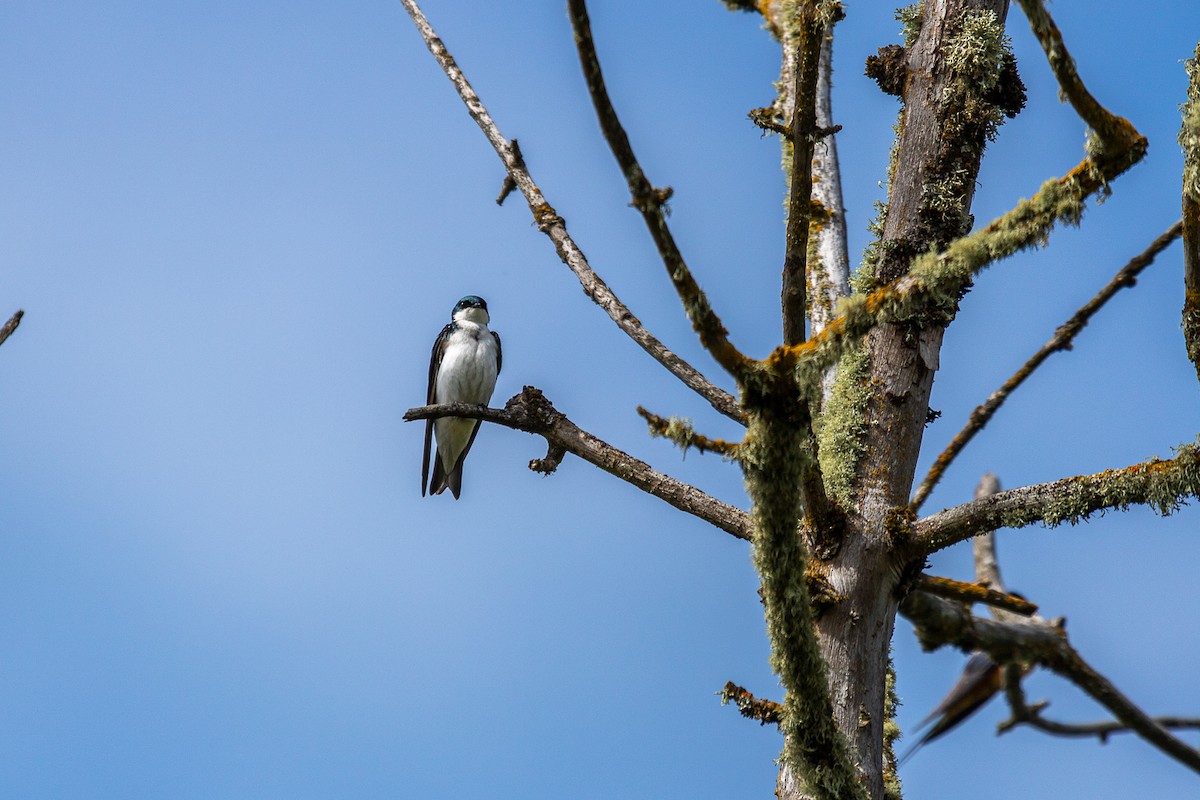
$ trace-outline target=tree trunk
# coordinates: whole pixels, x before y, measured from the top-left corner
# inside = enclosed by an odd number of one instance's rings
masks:
[[[897,589],[907,566],[892,553],[887,521],[907,507],[924,428],[946,319],[923,325],[881,325],[865,340],[870,375],[860,388],[869,396],[864,414],[866,435],[854,482],[855,509],[848,514],[846,536],[837,554],[816,564],[841,600],[817,617],[822,653],[826,661],[836,723],[855,750],[869,796],[878,799],[885,797],[885,783],[894,767],[884,765],[885,697],[890,645],[899,598]],[[1016,71],[996,61],[1008,5],[1007,0],[924,0],[919,33],[906,49],[889,48],[883,56],[904,103],[895,162],[891,168],[888,207],[878,248],[873,284],[880,285],[905,275],[912,257],[967,233],[972,223],[969,210],[983,149],[998,120],[997,87],[978,83],[977,70]],[[787,767],[780,772],[777,795],[786,800],[811,796]],[[959,56],[977,51],[986,53],[987,65]],[[991,11],[991,25],[978,14]]]

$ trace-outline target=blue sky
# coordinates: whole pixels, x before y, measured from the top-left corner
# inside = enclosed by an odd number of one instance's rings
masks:
[[[736,468],[647,438],[635,406],[690,417],[711,436],[737,432],[648,359],[586,299],[518,200],[495,207],[502,169],[396,2],[8,3],[0,14],[4,171],[0,187],[0,315],[25,308],[26,321],[0,352],[0,795],[25,798],[688,797],[771,796],[779,738],[719,706],[715,694],[727,679],[777,697],[747,547],[570,458],[548,479],[524,469],[543,449],[529,435],[488,427],[475,443],[461,501],[419,495],[421,429],[399,417],[423,400],[429,346],[461,294],[484,295],[506,348],[495,404],[532,383],[582,427],[733,504],[746,505]],[[778,53],[755,19],[710,2],[595,2],[591,16],[612,93],[651,180],[674,187],[673,231],[739,347],[761,357],[776,343],[783,230],[778,149],[744,118],[771,98]],[[1002,262],[982,276],[948,335],[932,403],[944,416],[927,431],[925,466],[977,405],[1113,273],[1179,216],[1178,106],[1200,24],[1191,2],[1056,4],[1054,11],[1091,89],[1150,138],[1150,156],[1048,249]],[[715,378],[718,371],[695,342],[592,119],[562,2],[426,2],[425,10],[595,267],[657,336]],[[1197,435],[1197,382],[1180,340],[1181,264],[1176,244],[1016,395],[949,473],[927,508],[962,503],[986,469],[1011,487],[1162,456]],[[1005,577],[1051,615],[1064,614],[1081,653],[1151,713],[1200,713],[1193,681],[1200,648],[1192,565],[1200,558],[1199,515],[1192,507],[1164,520],[1140,510],[1062,529],[1001,533]],[[1017,795],[1188,796],[1196,777],[1131,737],[1062,742],[1025,729],[995,738],[998,705],[908,763],[903,774],[911,798],[969,785],[980,800]],[[899,35],[890,11],[852,3],[838,33],[834,98],[855,260],[883,178],[897,104],[861,75],[863,58]],[[975,217],[985,221],[1079,161],[1085,130],[1063,105],[1018,10],[1009,24],[1031,104],[990,149],[979,181]],[[921,718],[953,681],[964,657],[950,650],[923,656],[903,620],[894,638],[904,725]],[[1035,672],[1027,689],[1063,720],[1099,720],[1104,712],[1062,681]],[[934,572],[969,578],[969,552],[959,547],[934,558]]]

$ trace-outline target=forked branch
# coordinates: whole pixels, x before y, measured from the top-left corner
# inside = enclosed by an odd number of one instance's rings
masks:
[[[454,86],[470,113],[502,160],[509,176],[524,195],[539,229],[551,239],[560,258],[575,274],[586,294],[609,315],[618,327],[677,378],[704,398],[719,412],[740,422],[744,422],[744,415],[734,397],[715,385],[651,334],[592,269],[582,251],[567,232],[565,221],[554,210],[533,180],[524,164],[502,134],[461,70],[426,18],[415,0],[401,0],[430,51]]]
[[[718,500],[692,486],[655,470],[650,466],[581,429],[555,408],[539,389],[528,386],[508,401],[503,409],[460,403],[410,408],[404,415],[405,422],[450,416],[482,420],[543,437],[552,453],[569,452],[683,511],[699,518],[740,539],[749,539],[749,519],[745,512]],[[530,464],[537,471],[547,472],[544,458]]]

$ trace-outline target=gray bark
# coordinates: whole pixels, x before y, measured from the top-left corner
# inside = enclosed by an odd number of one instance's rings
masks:
[[[847,599],[826,610],[817,620],[822,652],[827,663],[836,722],[856,750],[867,791],[872,798],[884,798],[883,736],[885,687],[889,650],[898,603],[896,590],[906,565],[893,559],[887,524],[895,509],[906,506],[913,483],[943,331],[940,327],[921,329],[889,324],[877,327],[867,338],[873,386],[864,452],[857,474],[858,508],[849,517],[845,540],[839,552],[825,564],[830,585]],[[990,9],[1003,22],[1008,10],[1007,0],[925,0],[921,34],[905,56],[904,116],[889,194],[889,207],[884,229],[880,279],[896,279],[906,272],[908,259],[934,244],[943,245],[966,231],[931,229],[924,219],[929,185],[943,177],[935,171],[948,122],[938,106],[953,76],[945,61],[942,46],[965,8]],[[776,794],[785,800],[809,796],[790,771],[782,770]],[[964,213],[969,209],[983,145],[979,142],[959,199]]]

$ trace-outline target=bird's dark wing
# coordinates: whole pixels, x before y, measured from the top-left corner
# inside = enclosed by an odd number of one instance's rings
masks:
[[[502,351],[501,340],[499,334],[493,331],[491,334],[495,340],[497,348],[497,375],[499,375],[502,367]]]
[[[427,405],[433,405],[436,401],[436,380],[438,369],[442,360],[445,345],[453,328],[452,322],[444,327],[436,339],[432,350],[428,376],[427,397]],[[433,431],[433,419],[427,419],[425,432],[422,471],[422,496],[425,496],[429,482],[429,472]]]
[[[902,764],[924,745],[940,737],[960,724],[997,694],[1002,687],[1003,680],[1001,668],[986,653],[976,652],[968,661],[958,681],[934,709],[915,729],[920,729],[936,718],[937,722],[917,741],[901,760]]]
[[[1000,684],[998,680],[999,667],[986,653],[976,652],[969,659],[956,683],[934,709],[922,720],[917,729],[923,728],[933,720],[941,716],[958,721],[963,719],[998,691]],[[944,720],[935,726],[935,730],[943,724]],[[943,728],[942,733],[949,728]]]

